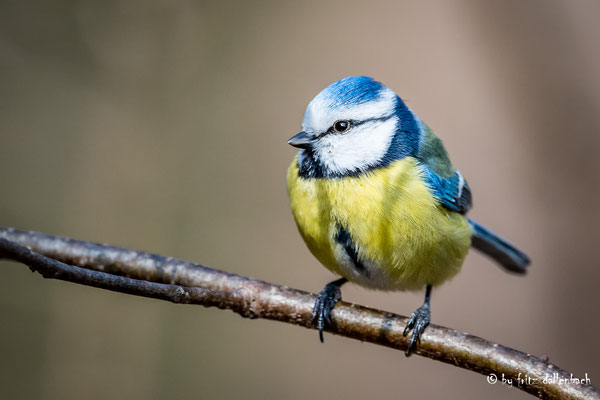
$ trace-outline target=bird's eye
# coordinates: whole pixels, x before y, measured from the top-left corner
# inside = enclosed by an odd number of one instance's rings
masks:
[[[347,120],[337,120],[333,125],[333,130],[338,133],[341,133],[347,131],[351,126],[351,122]]]

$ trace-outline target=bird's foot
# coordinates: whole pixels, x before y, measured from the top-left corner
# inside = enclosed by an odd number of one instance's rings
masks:
[[[318,293],[313,310],[312,317],[313,324],[318,328],[319,334],[320,342],[324,343],[323,331],[326,327],[330,327],[332,324],[332,311],[336,304],[341,298],[341,285],[345,280],[343,282],[337,281],[331,282],[325,286],[325,288]]]
[[[426,328],[430,323],[430,309],[428,304],[425,304],[419,308],[411,315],[403,332],[404,337],[412,330],[412,335],[408,346],[405,353],[407,357],[411,355],[412,352],[420,341],[422,334]]]

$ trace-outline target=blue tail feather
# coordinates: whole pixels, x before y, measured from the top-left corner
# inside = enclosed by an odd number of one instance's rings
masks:
[[[491,257],[509,271],[524,274],[527,268],[530,263],[529,257],[509,243],[486,228],[469,219],[469,222],[473,229],[472,242],[473,247]]]

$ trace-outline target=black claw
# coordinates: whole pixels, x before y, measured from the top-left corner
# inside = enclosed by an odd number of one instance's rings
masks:
[[[332,311],[336,304],[341,298],[341,285],[346,282],[345,277],[336,281],[328,283],[325,287],[317,296],[313,310],[312,318],[313,324],[315,324],[319,332],[319,337],[321,342],[324,343],[323,333],[324,329],[332,326]]]
[[[405,353],[407,357],[410,356],[412,352],[420,342],[422,334],[430,322],[430,313],[429,304],[426,303],[421,307],[412,313],[403,332],[404,337],[412,330],[412,334],[411,339]]]

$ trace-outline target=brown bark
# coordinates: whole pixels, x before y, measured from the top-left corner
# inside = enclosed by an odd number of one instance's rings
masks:
[[[197,304],[231,310],[246,318],[264,318],[312,328],[312,309],[315,299],[314,294],[245,277],[167,257],[116,247],[9,228],[0,228],[0,257],[23,263],[47,278],[58,279],[119,292],[187,304]],[[561,399],[600,399],[600,393],[592,386],[571,381],[571,374],[549,363],[547,359],[534,356],[464,333],[432,324],[427,328],[415,353],[423,356],[484,374],[491,380],[492,373],[501,382],[503,377],[512,380],[514,385],[527,392],[542,398]],[[407,319],[401,316],[341,301],[333,310],[334,326],[329,332],[336,334],[405,351],[408,341],[402,333]]]

